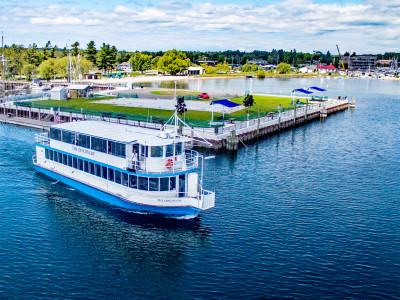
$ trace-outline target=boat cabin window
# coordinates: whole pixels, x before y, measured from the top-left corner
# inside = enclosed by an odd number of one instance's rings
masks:
[[[134,188],[137,189],[137,176],[135,175],[129,175],[129,186],[130,188]]]
[[[62,142],[64,142],[70,144],[75,144],[75,133],[73,132],[66,131],[62,131]]]
[[[92,137],[91,138],[91,149],[94,150],[102,152],[107,153],[107,141],[103,139]]]
[[[111,141],[108,141],[109,147],[108,146],[109,151],[108,153],[112,155],[125,158],[126,157],[125,144]]]
[[[50,128],[50,139],[52,139],[56,140],[61,141],[61,130],[59,129],[54,128]]]
[[[122,173],[122,185],[127,186],[128,186],[128,174],[126,173]]]
[[[174,144],[168,144],[170,145],[166,145],[166,157],[169,157],[174,156]]]
[[[175,145],[175,155],[181,155],[183,151],[183,147],[182,143],[178,143],[176,144]]]
[[[167,177],[163,177],[165,178],[160,178],[160,191],[168,191],[169,189],[169,178]]]
[[[170,191],[172,191],[176,189],[176,177],[170,177]]]
[[[149,178],[149,190],[152,191],[158,191],[159,189],[159,178]]]
[[[163,146],[151,146],[151,157],[163,157]]]
[[[76,145],[79,146],[90,149],[90,136],[82,134],[76,133]]]
[[[119,184],[121,184],[121,172],[117,170],[115,170],[115,182]]]
[[[141,151],[141,152],[140,156],[143,157],[147,157],[148,150],[148,146],[140,145]]]
[[[148,191],[148,186],[149,178],[147,177],[141,177],[137,178],[139,179],[139,189],[142,190]]]

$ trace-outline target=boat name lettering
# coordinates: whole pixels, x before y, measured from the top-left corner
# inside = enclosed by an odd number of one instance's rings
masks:
[[[179,199],[164,199],[158,198],[157,200],[160,202],[181,202],[181,200]]]
[[[86,154],[94,156],[94,151],[82,148],[76,147],[77,146],[72,146],[72,150]]]

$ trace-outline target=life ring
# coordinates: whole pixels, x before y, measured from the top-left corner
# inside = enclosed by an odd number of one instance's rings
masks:
[[[170,158],[169,159],[168,158],[166,162],[166,166],[168,169],[172,168],[173,164],[173,160]]]

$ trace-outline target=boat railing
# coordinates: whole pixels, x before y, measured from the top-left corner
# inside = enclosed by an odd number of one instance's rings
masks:
[[[202,209],[205,210],[211,208],[215,206],[215,192],[210,191],[208,190],[202,189],[200,194],[202,202]]]
[[[166,158],[167,163],[162,166],[163,170],[158,171],[149,171],[150,168],[147,164],[146,158],[142,159],[138,161],[130,160],[128,162],[128,168],[140,173],[147,173],[156,174],[171,173],[190,170],[198,168],[199,155],[197,151],[191,150],[187,150],[185,153],[185,158],[181,159],[177,157]]]
[[[48,133],[39,133],[35,134],[35,142],[38,144],[40,144],[48,146],[50,145],[50,140],[48,136]]]

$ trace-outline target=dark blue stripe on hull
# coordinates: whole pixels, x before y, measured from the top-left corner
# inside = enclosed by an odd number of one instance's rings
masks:
[[[111,195],[107,193],[74,180],[59,174],[35,165],[35,169],[49,177],[62,182],[86,194],[102,201],[113,205],[119,207],[129,210],[151,212],[165,214],[169,215],[184,216],[197,216],[200,210],[192,207],[159,207],[143,205],[133,203],[125,201],[115,196]]]

